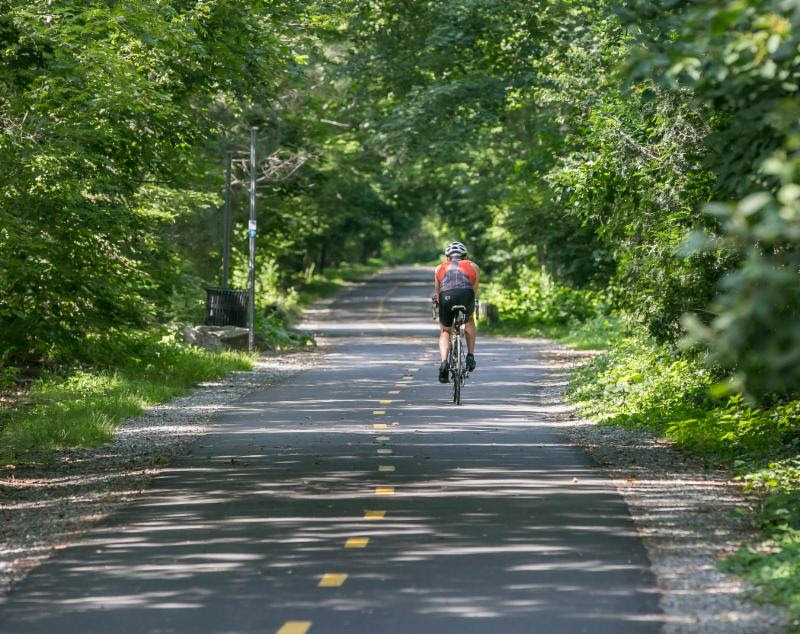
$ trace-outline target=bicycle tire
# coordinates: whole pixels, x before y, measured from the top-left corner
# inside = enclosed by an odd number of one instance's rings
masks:
[[[455,394],[457,378],[456,373],[456,357],[455,352],[457,343],[454,335],[451,340],[450,351],[450,361],[449,366],[452,384],[453,384],[453,395],[452,402],[455,403]]]
[[[461,405],[461,398],[463,391],[464,384],[466,383],[467,373],[466,365],[465,340],[462,335],[460,339],[459,350],[459,362],[458,364],[460,375],[458,404]]]
[[[455,366],[453,374],[453,403],[459,405],[461,402],[461,386],[463,378],[461,363],[461,337],[455,337],[453,349],[455,353],[454,356]]]

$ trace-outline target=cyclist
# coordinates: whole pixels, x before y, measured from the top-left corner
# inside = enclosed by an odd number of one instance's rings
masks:
[[[433,302],[438,304],[440,325],[439,348],[441,359],[439,371],[439,381],[446,384],[449,379],[448,358],[451,332],[454,318],[451,309],[453,305],[462,305],[466,307],[467,319],[465,326],[468,353],[466,359],[467,369],[472,372],[476,366],[474,355],[476,328],[473,316],[475,308],[480,272],[478,266],[467,258],[467,249],[461,242],[452,242],[447,245],[444,252],[447,259],[436,267],[434,275],[434,289]]]

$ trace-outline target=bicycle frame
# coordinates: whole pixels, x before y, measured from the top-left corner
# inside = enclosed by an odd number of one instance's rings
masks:
[[[453,387],[453,403],[457,404],[461,404],[461,389],[465,381],[468,374],[466,366],[466,343],[465,339],[464,326],[466,322],[466,307],[458,305],[451,308],[455,314],[451,331],[449,359],[449,369]]]

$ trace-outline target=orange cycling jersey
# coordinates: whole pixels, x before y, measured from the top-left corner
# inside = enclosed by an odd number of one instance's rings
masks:
[[[445,261],[436,268],[435,275],[439,283],[440,292],[450,290],[457,288],[472,288],[477,280],[477,268],[475,264],[468,260],[463,260],[456,259]]]

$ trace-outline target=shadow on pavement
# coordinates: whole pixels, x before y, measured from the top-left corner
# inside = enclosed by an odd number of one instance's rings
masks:
[[[0,632],[216,632],[237,633],[274,632],[287,620],[312,621],[312,632],[490,632],[658,632],[662,626],[657,594],[646,555],[621,498],[586,454],[567,443],[548,420],[555,405],[537,401],[532,395],[566,380],[523,343],[494,339],[480,342],[479,368],[465,388],[465,405],[455,408],[449,402],[449,387],[435,383],[435,325],[420,316],[428,308],[427,283],[414,270],[354,287],[305,326],[323,331],[330,347],[323,367],[307,372],[291,384],[252,394],[227,409],[216,427],[185,456],[163,470],[145,496],[32,573],[1,608]],[[328,572],[348,575],[341,587],[317,587]],[[367,511],[386,512],[382,519],[367,519]],[[352,537],[363,547],[345,547]]]

